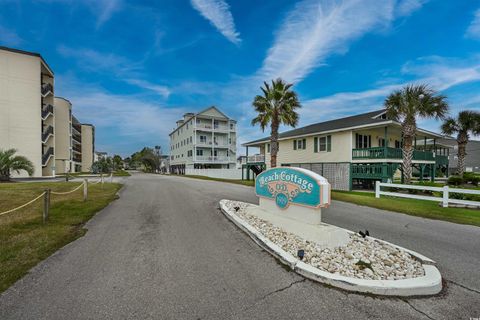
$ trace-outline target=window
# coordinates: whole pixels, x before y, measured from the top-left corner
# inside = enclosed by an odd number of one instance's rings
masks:
[[[203,156],[203,150],[201,149],[197,149],[196,154],[198,156]]]
[[[378,146],[381,147],[385,147],[385,139],[383,138],[379,138],[378,141]]]
[[[331,135],[327,135],[329,136],[315,137],[314,140],[314,152],[331,152]]]
[[[232,139],[230,138],[228,140],[230,145],[232,143]]]
[[[355,136],[355,148],[370,148],[371,146],[371,135],[367,135],[357,134]]]
[[[206,143],[206,138],[208,137],[204,136],[201,135],[200,138],[200,142],[205,143]]]
[[[217,150],[214,150],[213,155],[214,156],[216,157],[217,155]]]
[[[234,124],[232,123],[230,123],[230,129],[233,130],[234,128]]]
[[[395,148],[402,148],[401,143],[401,141],[395,140]]]
[[[270,153],[270,143],[267,143],[267,153]]]
[[[216,130],[219,126],[219,124],[218,120],[214,120],[214,127]]]
[[[297,140],[293,140],[293,149],[296,150],[302,150],[306,149],[306,139],[299,139]]]
[[[193,141],[192,135],[190,138],[190,143],[194,142]]]

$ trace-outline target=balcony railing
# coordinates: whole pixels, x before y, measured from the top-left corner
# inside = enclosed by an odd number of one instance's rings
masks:
[[[392,178],[395,172],[398,168],[400,164],[393,164],[391,163],[387,164],[377,163],[372,164],[352,164],[351,170],[352,174],[352,178],[369,179],[383,179]]]
[[[235,162],[235,161],[232,157],[222,156],[198,156],[194,159],[198,162]]]
[[[52,84],[48,83],[44,83],[41,88],[41,92],[43,96],[46,96],[51,93],[52,95],[53,93],[53,88]]]
[[[44,131],[42,134],[42,142],[45,143],[46,143],[48,139],[52,134],[53,136],[54,130],[52,126],[48,126]]]
[[[72,150],[76,152],[81,154],[81,147],[77,145],[74,145],[72,148]]]
[[[53,115],[54,110],[52,105],[49,104],[49,105],[44,106],[42,109],[42,119],[45,120],[49,115]]]
[[[52,157],[54,154],[54,149],[53,147],[49,147],[46,152],[42,155],[42,166],[46,166],[51,156]]]
[[[387,148],[381,147],[371,147],[373,148],[355,149],[352,150],[352,158],[355,159],[402,159],[402,149],[398,148],[394,148],[388,147]],[[433,152],[426,151],[414,150],[413,155],[413,160],[420,160],[433,161],[435,160],[435,156]]]
[[[256,163],[261,162],[259,163],[265,162],[265,156],[263,155],[252,155],[247,157],[247,163]]]
[[[74,142],[76,142],[80,144],[81,144],[82,140],[81,135],[78,134],[74,132],[72,136]]]
[[[213,131],[211,130],[218,131],[235,131],[235,129],[230,129],[229,126],[221,125],[202,124],[196,124],[196,127],[194,127],[198,130],[200,130]]]

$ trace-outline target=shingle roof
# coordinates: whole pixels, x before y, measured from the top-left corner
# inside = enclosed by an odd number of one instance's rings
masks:
[[[282,139],[290,137],[299,136],[318,133],[337,130],[366,125],[369,125],[377,123],[383,123],[388,120],[375,117],[381,114],[386,110],[381,109],[375,111],[333,120],[322,122],[291,130],[279,134],[279,139]],[[247,145],[271,139],[268,137],[256,140],[245,143],[242,145]]]

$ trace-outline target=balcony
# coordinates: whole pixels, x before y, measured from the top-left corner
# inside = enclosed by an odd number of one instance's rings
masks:
[[[352,159],[357,160],[388,159],[402,160],[402,149],[398,148],[385,147],[371,147],[373,148],[355,149],[352,150]],[[435,161],[435,153],[428,151],[414,150],[413,155],[413,160],[420,161]]]
[[[52,126],[48,126],[44,131],[42,134],[42,142],[45,143],[47,142],[50,136],[53,136],[54,132],[54,130]]]
[[[196,124],[195,129],[198,130],[207,131],[212,132],[210,131],[218,132],[227,133],[230,131],[235,131],[235,129],[230,129],[229,126],[223,125],[202,124],[201,124]]]
[[[235,162],[235,159],[231,157],[223,156],[197,156],[195,159],[196,162],[211,163],[230,163]]]
[[[49,104],[49,105],[44,106],[42,109],[42,120],[46,120],[50,115],[53,115],[54,110],[53,106]]]
[[[73,151],[77,153],[81,154],[81,147],[77,145],[74,145],[72,148]]]
[[[53,85],[49,83],[44,83],[43,85],[42,83],[41,92],[42,96],[45,97],[50,94],[54,95],[53,94]]]
[[[252,155],[247,157],[247,163],[264,163],[265,161],[265,156],[263,155]]]
[[[54,153],[54,149],[53,147],[49,147],[46,152],[42,155],[42,165],[43,167],[47,166],[48,162],[51,157],[53,157]]]
[[[72,137],[73,142],[79,144],[81,144],[82,140],[81,135],[77,134],[78,133],[73,132]]]

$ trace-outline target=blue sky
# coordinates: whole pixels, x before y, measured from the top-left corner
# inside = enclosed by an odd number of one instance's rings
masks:
[[[352,0],[336,1],[314,0],[179,0],[157,1],[97,0],[50,0],[22,1],[0,0],[0,45],[41,53],[56,74],[56,94],[72,101],[75,113],[81,121],[95,124],[97,150],[128,155],[144,146],[162,145],[168,151],[168,135],[175,123],[185,112],[201,110],[213,104],[238,121],[240,143],[264,136],[258,127],[249,126],[253,115],[251,102],[263,81],[281,77],[293,83],[301,99],[300,124],[304,125],[381,108],[384,99],[392,91],[408,83],[426,83],[448,96],[452,115],[463,109],[480,109],[480,2],[468,0]],[[433,121],[422,121],[421,126],[438,132],[439,124]]]

